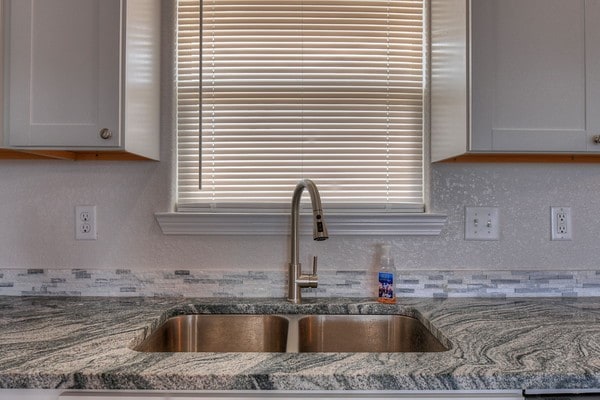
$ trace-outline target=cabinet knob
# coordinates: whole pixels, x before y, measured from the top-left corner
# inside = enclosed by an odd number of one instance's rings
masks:
[[[110,129],[106,128],[102,128],[99,133],[100,137],[105,140],[107,140],[111,138],[112,136],[112,132]]]
[[[600,144],[600,135],[596,135],[592,137],[593,143],[596,144]]]

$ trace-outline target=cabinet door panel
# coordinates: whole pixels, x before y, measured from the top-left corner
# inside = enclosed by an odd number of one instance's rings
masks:
[[[587,151],[586,107],[585,0],[501,0],[474,0],[472,6],[474,27],[472,36],[473,54],[473,125],[472,150],[557,152],[562,151]]]
[[[587,0],[585,4],[586,24],[586,69],[588,78],[587,97],[587,112],[588,134],[587,143],[588,151],[595,152],[600,152],[600,144],[595,143],[592,137],[600,134],[600,30],[600,0]]]
[[[10,46],[9,93],[10,102],[8,128],[10,146],[56,147],[110,147],[119,145],[120,78],[120,41],[121,9],[119,0],[17,0],[7,2]],[[99,137],[99,130],[108,127],[113,133],[113,137],[107,141]]]

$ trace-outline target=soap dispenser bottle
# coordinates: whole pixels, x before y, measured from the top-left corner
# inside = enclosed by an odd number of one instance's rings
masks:
[[[392,304],[396,303],[396,295],[395,291],[396,277],[396,272],[393,259],[390,253],[391,249],[390,245],[381,245],[381,252],[379,269],[378,274],[378,301],[382,303]]]

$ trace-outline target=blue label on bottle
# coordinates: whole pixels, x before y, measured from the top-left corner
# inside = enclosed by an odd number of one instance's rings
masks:
[[[379,272],[378,276],[379,286],[379,297],[381,298],[394,299],[394,274],[390,273],[383,272]]]

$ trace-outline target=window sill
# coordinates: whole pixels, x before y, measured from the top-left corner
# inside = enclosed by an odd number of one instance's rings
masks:
[[[215,213],[208,212],[194,213],[172,212],[170,213],[156,213],[155,215],[164,235],[288,235],[290,228],[290,218],[289,213]],[[324,215],[330,235],[419,235],[436,236],[440,234],[443,227],[447,221],[447,216],[442,214],[411,213],[339,213],[332,212]],[[309,215],[300,217],[300,234],[312,234],[312,227]]]

